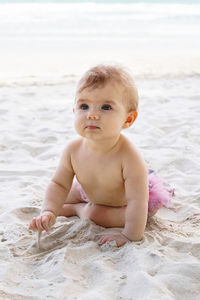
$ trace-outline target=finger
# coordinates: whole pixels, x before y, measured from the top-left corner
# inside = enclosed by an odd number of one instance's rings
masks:
[[[41,216],[37,218],[36,219],[36,225],[38,230],[41,231],[45,230],[41,223]]]
[[[49,224],[50,227],[54,225],[56,220],[56,218],[51,216]]]
[[[49,216],[43,216],[42,219],[42,225],[44,229],[48,232],[50,228],[51,224],[50,226],[50,220]]]
[[[36,222],[36,218],[34,217],[31,221],[29,227],[29,229],[36,231],[37,229]]]
[[[107,236],[102,236],[99,241],[100,245],[101,244],[105,243],[106,237]]]
[[[123,240],[122,242],[122,240],[118,240],[117,242],[116,240],[117,247],[120,247],[126,243],[128,241]]]
[[[114,235],[108,234],[104,235],[100,238],[104,239],[105,238],[106,239]]]
[[[31,229],[32,231],[33,227],[33,218],[29,224],[29,229]]]
[[[126,243],[126,241],[122,241],[118,236],[110,236],[109,238],[108,236],[105,242],[110,242],[115,241],[117,247],[119,247],[125,243]]]
[[[100,242],[101,245],[107,243],[105,242],[109,241],[110,236],[108,235],[101,237]]]

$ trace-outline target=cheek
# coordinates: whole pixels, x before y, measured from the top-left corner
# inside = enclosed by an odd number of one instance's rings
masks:
[[[109,118],[111,119],[107,121],[107,127],[109,131],[116,131],[116,132],[121,130],[122,126],[122,122],[119,122],[121,121],[117,118],[115,119]]]
[[[78,127],[80,127],[80,119],[76,117],[74,119],[74,126],[77,130]]]
[[[81,114],[79,114],[77,113],[74,118],[74,126],[77,131],[80,131],[84,123],[84,116]]]

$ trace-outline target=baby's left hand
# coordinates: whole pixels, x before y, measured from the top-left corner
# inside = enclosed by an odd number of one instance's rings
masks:
[[[111,234],[103,235],[100,240],[99,243],[101,245],[105,244],[107,242],[116,241],[117,247],[121,247],[123,245],[127,242],[129,241],[129,239],[125,237],[125,236],[120,233],[115,233]]]

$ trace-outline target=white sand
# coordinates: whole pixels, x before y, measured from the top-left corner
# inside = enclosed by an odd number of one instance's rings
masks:
[[[182,78],[146,79],[138,79],[141,101],[139,118],[133,127],[125,133],[140,147],[149,166],[159,171],[163,176],[176,190],[176,194],[169,209],[161,209],[157,215],[150,220],[145,231],[144,240],[138,243],[129,243],[118,249],[112,243],[101,247],[98,244],[99,237],[107,230],[88,220],[82,221],[76,217],[69,218],[59,217],[50,234],[43,233],[41,240],[41,250],[37,246],[37,235],[28,230],[28,225],[31,218],[39,213],[46,186],[55,170],[59,158],[67,139],[74,137],[72,107],[74,89],[77,78],[63,78],[53,82],[29,79],[17,83],[11,82],[3,85],[0,90],[1,103],[0,112],[1,123],[0,162],[0,299],[36,299],[123,300],[173,299],[188,300],[200,300],[200,239],[199,136],[199,91],[200,81],[199,77]]]

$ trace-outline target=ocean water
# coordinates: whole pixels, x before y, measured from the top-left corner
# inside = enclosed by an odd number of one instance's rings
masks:
[[[131,68],[136,76],[195,76],[200,74],[200,1],[168,1],[99,1],[51,1],[47,0],[39,1],[8,1],[0,0],[0,79],[16,78],[24,76],[47,77],[78,75],[93,64],[105,62],[119,63]]]

